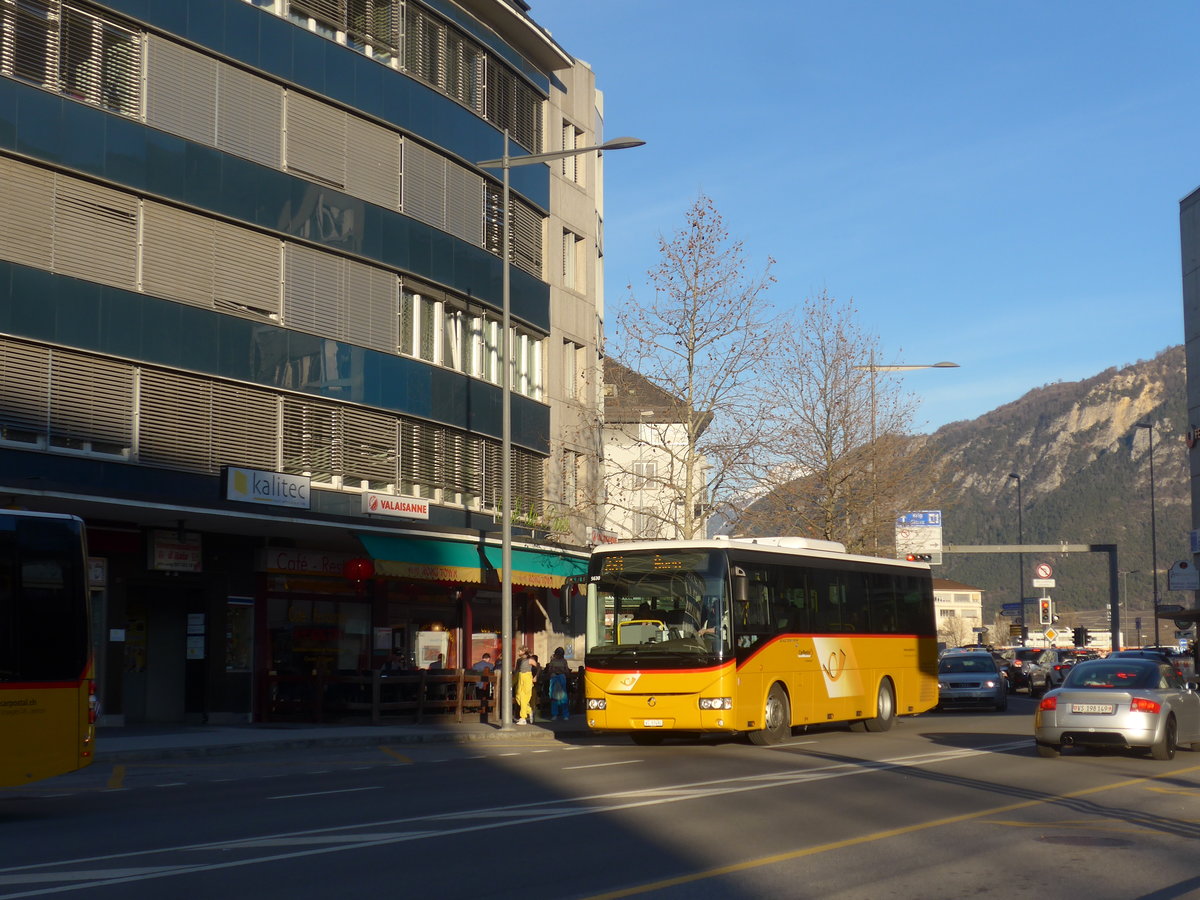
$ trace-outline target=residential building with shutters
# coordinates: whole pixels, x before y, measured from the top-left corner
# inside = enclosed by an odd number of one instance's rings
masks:
[[[609,357],[603,361],[604,382],[605,534],[608,540],[652,540],[707,536],[710,516],[706,491],[708,470],[707,461],[688,446],[687,431],[689,414],[685,404],[651,380]],[[692,509],[692,535],[687,535],[684,508],[690,502]],[[699,422],[697,427],[702,435],[706,422]],[[691,490],[686,489],[690,472]]]
[[[341,675],[373,670],[393,651],[417,667],[442,655],[452,669],[499,649],[502,350],[501,173],[474,164],[502,155],[506,133],[514,155],[602,143],[602,102],[591,70],[560,48],[515,0],[0,0],[0,419],[0,495],[8,506],[76,513],[86,521],[92,561],[97,671],[105,719],[110,723],[310,715],[321,687]],[[565,161],[511,169],[512,451],[516,633],[520,642],[571,643],[559,600],[565,576],[582,571],[601,475],[598,437],[602,160],[593,152]]]

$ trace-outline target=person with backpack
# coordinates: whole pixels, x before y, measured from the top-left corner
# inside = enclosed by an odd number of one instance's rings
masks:
[[[564,648],[560,647],[555,650],[552,658],[545,667],[545,671],[549,678],[550,717],[552,721],[560,717],[564,720],[569,719],[569,695],[567,687],[567,677],[569,673],[569,668],[565,658]]]

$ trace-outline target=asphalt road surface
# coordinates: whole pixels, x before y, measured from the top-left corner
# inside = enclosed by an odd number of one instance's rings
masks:
[[[103,766],[25,788],[0,791],[0,898],[73,895],[95,898],[484,898],[843,898],[1074,897],[1164,900],[1200,895],[1200,754],[1181,749],[1170,763],[1133,755],[1069,752],[1056,761],[1036,757],[1031,736],[1033,700],[1015,695],[1007,712],[950,712],[903,719],[887,734],[864,734],[834,726],[797,733],[781,746],[760,749],[741,739],[715,739],[640,747],[618,737],[584,737],[547,741],[320,749]]]

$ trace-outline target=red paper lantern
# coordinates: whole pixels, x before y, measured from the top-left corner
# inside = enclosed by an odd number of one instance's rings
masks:
[[[347,561],[343,567],[343,575],[346,579],[357,582],[372,578],[374,575],[374,567],[371,559],[363,558],[355,558]]]

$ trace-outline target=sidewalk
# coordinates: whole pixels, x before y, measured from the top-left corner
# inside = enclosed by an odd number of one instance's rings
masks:
[[[152,725],[106,726],[97,728],[95,760],[105,764],[328,746],[372,746],[384,744],[427,743],[467,743],[479,741],[552,741],[559,737],[590,735],[582,714],[565,721],[538,721],[530,725],[513,727],[505,732],[499,725],[477,722],[452,722],[400,723],[375,726],[368,724],[256,723],[241,725]]]

